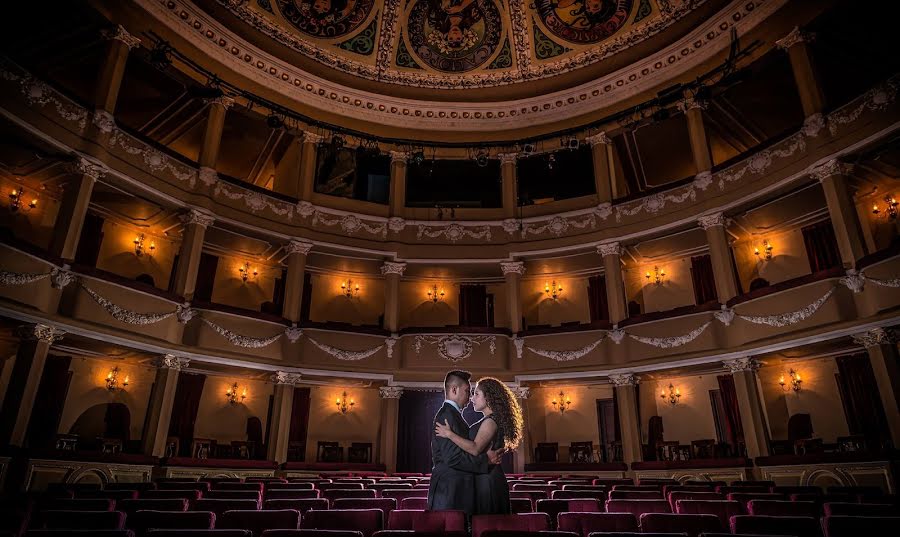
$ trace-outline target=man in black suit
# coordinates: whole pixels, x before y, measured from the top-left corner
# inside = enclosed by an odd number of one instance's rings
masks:
[[[465,452],[448,439],[436,436],[432,425],[432,458],[433,466],[430,481],[427,506],[428,510],[463,510],[470,516],[474,512],[475,482],[474,475],[487,473],[490,469],[490,464],[499,464],[501,453],[491,450],[476,457]],[[448,422],[453,432],[468,439],[469,426],[462,416],[462,410],[468,404],[471,393],[470,372],[456,370],[448,372],[444,382],[445,401],[435,417],[433,423],[441,423]]]

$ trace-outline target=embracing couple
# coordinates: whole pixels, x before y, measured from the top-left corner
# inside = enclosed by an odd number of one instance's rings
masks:
[[[445,402],[434,418],[434,435],[431,442],[433,468],[431,474],[427,505],[429,510],[462,510],[468,514],[510,514],[508,485],[500,461],[504,452],[515,449],[521,440],[523,425],[521,408],[513,392],[504,384],[495,378],[487,377],[480,379],[473,390],[470,383],[471,373],[464,371],[451,371],[445,376],[444,387]],[[475,411],[483,413],[484,417],[470,426],[463,418],[462,411],[469,403],[470,397]]]

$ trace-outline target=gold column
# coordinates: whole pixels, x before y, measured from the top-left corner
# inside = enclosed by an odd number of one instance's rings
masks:
[[[302,148],[303,144],[302,138],[292,137],[289,145],[283,156],[276,166],[274,175],[273,188],[275,192],[299,199],[300,195],[301,187]]]
[[[585,142],[590,144],[592,153],[594,180],[599,204],[611,203],[613,197],[613,191],[610,152],[614,150],[611,140],[604,131],[585,138]]]
[[[220,148],[226,112],[235,103],[232,98],[224,96],[203,101],[208,105],[208,115],[201,148],[198,159],[200,170],[200,178],[202,182],[208,185],[215,182],[216,174],[215,170]]]
[[[728,300],[738,295],[738,288],[732,258],[732,254],[725,231],[726,219],[722,212],[698,217],[698,224],[706,233],[717,293],[717,299],[720,304],[726,304]]]
[[[498,155],[500,159],[501,165],[502,203],[504,218],[511,219],[516,217],[518,205],[517,180],[517,169],[516,165],[518,153],[503,153]]]
[[[828,207],[829,214],[844,267],[851,268],[855,266],[856,262],[866,254],[864,238],[854,201],[848,186],[848,177],[853,171],[853,166],[833,159],[811,170],[810,175],[821,183]]]
[[[213,214],[193,209],[180,217],[184,226],[178,260],[174,277],[173,292],[189,300],[193,297],[195,288],[206,228],[212,225],[216,219]],[[208,275],[209,278],[215,275]]]
[[[318,145],[324,138],[319,135],[305,130],[302,142],[302,148],[300,182],[300,200],[310,202],[314,191],[314,185],[317,161],[317,153]]]
[[[390,151],[391,164],[390,173],[389,212],[391,217],[403,217],[405,214],[406,192],[406,181],[407,165],[409,156],[409,152],[394,151]]]
[[[722,362],[725,367],[733,377],[744,436],[746,450],[748,458],[753,458],[769,455],[769,434],[758,385],[757,374],[760,365],[758,361],[751,357],[746,357]]]
[[[288,255],[283,312],[283,317],[294,323],[300,322],[300,313],[303,301],[303,288],[305,268],[307,256],[313,246],[311,243],[295,239],[289,242],[284,248]]]
[[[604,269],[607,300],[609,311],[610,322],[614,325],[627,318],[627,307],[623,277],[621,267],[621,248],[618,242],[599,244],[596,251],[602,256]]]
[[[141,43],[140,39],[129,34],[122,26],[118,25],[115,29],[102,32],[103,37],[107,40],[107,51],[97,81],[94,94],[94,103],[95,109],[92,120],[94,124],[103,133],[111,133],[115,126],[114,113],[130,49],[138,47]]]
[[[51,345],[62,338],[65,333],[57,328],[41,324],[22,326],[19,331],[20,341],[9,385],[3,401],[2,411],[0,411],[0,445],[22,447],[25,443],[27,432],[44,367]]]
[[[80,157],[68,166],[68,171],[76,176],[66,184],[55,222],[50,245],[50,253],[67,261],[74,259],[90,201],[95,181],[106,173],[106,168],[101,165]]]
[[[713,166],[711,153],[703,119],[703,112],[707,107],[707,103],[692,96],[689,96],[679,103],[679,109],[684,112],[687,122],[689,137],[694,163],[698,174],[704,172],[708,172]]]
[[[182,369],[189,366],[191,360],[170,354],[166,354],[158,359],[156,364],[157,368],[149,400],[142,441],[142,454],[159,457],[165,456],[165,452],[179,374]]]
[[[399,410],[399,404],[404,388],[400,386],[385,386],[379,388],[379,394],[381,398],[381,418],[379,455],[381,461],[386,467],[386,471],[390,473],[396,471],[397,455],[397,445]]]
[[[512,389],[521,407],[523,422],[523,428],[521,441],[514,453],[514,473],[525,473],[525,466],[528,462],[528,455],[532,452],[531,447],[531,440],[529,432],[530,423],[528,417],[529,416],[527,402],[530,395],[530,388],[526,386],[520,386]]]
[[[406,263],[390,262],[384,262],[381,268],[381,272],[385,280],[385,297],[384,328],[393,334],[398,331],[399,317],[398,318],[399,298],[399,282],[406,268]]]
[[[621,432],[623,460],[626,464],[642,461],[643,450],[640,424],[638,418],[638,401],[635,387],[639,381],[638,377],[630,373],[610,375],[610,381],[614,386],[618,407],[618,414]]]
[[[805,32],[796,27],[785,37],[775,42],[779,48],[787,51],[801,102],[805,118],[817,117],[821,119],[821,114],[824,109],[825,97],[818,79],[812,58],[812,52],[809,45],[814,39],[814,34]]]
[[[513,262],[502,262],[500,265],[506,284],[506,289],[508,301],[509,319],[510,330],[514,335],[522,331],[522,320],[520,290],[520,281],[525,272],[524,262],[518,261]]]
[[[275,385],[272,407],[271,420],[268,427],[267,448],[267,460],[274,461],[280,464],[287,461],[288,445],[293,406],[294,385],[300,381],[301,375],[282,371],[278,371],[271,377]]]
[[[896,334],[889,330],[882,328],[877,328],[852,336],[855,343],[864,346],[869,356],[887,421],[892,443],[895,449],[900,445],[900,355],[898,351]]]

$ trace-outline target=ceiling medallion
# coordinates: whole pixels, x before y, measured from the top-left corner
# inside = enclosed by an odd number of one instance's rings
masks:
[[[374,0],[278,0],[278,7],[284,17],[295,27],[302,32],[313,37],[331,39],[349,34],[358,28],[368,17],[374,5]]]
[[[550,32],[559,37],[568,41],[581,44],[593,44],[610,37],[625,25],[633,5],[633,0],[535,0],[535,6],[541,20]]]
[[[428,66],[444,72],[459,73],[472,70],[482,65],[492,57],[498,48],[503,30],[500,13],[495,0],[459,0],[455,2],[436,0],[415,0],[409,12],[407,29],[412,51]]]

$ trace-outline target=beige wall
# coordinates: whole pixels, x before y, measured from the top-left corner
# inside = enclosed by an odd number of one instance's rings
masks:
[[[68,433],[80,415],[91,407],[109,403],[121,403],[127,406],[130,413],[130,436],[132,440],[141,438],[143,433],[143,425],[155,374],[154,368],[129,364],[118,361],[74,357],[69,365],[72,376],[58,429],[58,433]],[[118,367],[120,371],[118,377],[122,382],[127,375],[129,383],[126,388],[111,392],[106,389],[105,380],[112,367]]]
[[[657,414],[663,419],[664,441],[677,441],[688,446],[693,440],[710,439],[716,440],[715,424],[709,394],[709,390],[719,390],[716,373],[697,376],[667,377],[657,380],[655,390],[651,391],[649,386],[641,385],[641,397],[652,397],[655,403]],[[682,394],[677,405],[673,406],[664,401],[660,396],[664,390],[667,395],[669,383]],[[642,427],[646,429],[647,418],[642,413]]]
[[[310,408],[306,460],[315,462],[316,458],[317,442],[322,441],[338,441],[344,449],[353,442],[369,442],[373,444],[373,460],[378,446],[378,436],[381,425],[381,400],[377,388],[335,387],[313,386],[310,393]],[[356,404],[351,411],[341,414],[334,402],[346,391],[348,399],[353,399]]]
[[[764,278],[771,284],[810,274],[811,270],[809,264],[801,231],[796,228],[785,232],[763,236],[747,241],[736,242],[733,249],[740,279],[742,289],[746,292],[749,288],[751,281],[757,278]],[[765,260],[763,241],[767,239],[773,247],[771,260]],[[754,248],[759,248],[761,254],[758,258],[754,253]]]
[[[568,461],[568,447],[572,442],[592,441],[595,449],[600,445],[600,439],[596,399],[613,398],[612,386],[608,385],[598,386],[558,386],[532,389],[527,405],[529,432],[532,446],[536,446],[538,442],[557,442],[560,446],[560,461]],[[551,401],[557,397],[561,389],[573,402],[565,413],[561,413],[552,406]],[[530,461],[533,454],[529,454]]]
[[[330,321],[350,323],[356,325],[367,324],[376,325],[384,310],[384,279],[369,279],[339,274],[312,274],[311,279],[312,287],[310,313],[310,320],[320,322]],[[348,298],[341,294],[340,284],[348,280],[352,280],[354,287],[357,283],[361,286],[358,296],[353,298]]]
[[[207,376],[199,406],[194,433],[195,438],[210,438],[226,444],[232,441],[245,441],[247,437],[246,433],[247,419],[252,416],[260,418],[263,434],[267,431],[267,419],[269,400],[274,391],[274,385],[266,382],[226,376]],[[239,394],[247,389],[247,396],[243,403],[232,405],[227,402],[225,393],[237,381]]]
[[[495,319],[494,326],[500,328],[507,328],[510,326],[509,322],[506,283],[501,283],[486,284],[486,293],[494,295],[494,315]],[[520,290],[522,289],[520,282]]]
[[[220,256],[216,271],[215,280],[211,302],[254,310],[259,310],[262,303],[273,299],[275,279],[281,277],[281,267],[267,265],[250,258]],[[241,278],[239,268],[246,262],[250,262],[251,270],[255,269],[259,272],[256,277],[250,277],[246,283]],[[203,278],[202,274],[197,278]]]
[[[690,270],[691,266],[690,258],[680,258],[657,263],[636,266],[631,268],[623,273],[628,300],[636,300],[643,305],[643,313],[671,310],[678,307],[695,304],[695,300]],[[654,270],[656,266],[665,271],[666,275],[662,285],[657,286],[654,282]],[[652,275],[649,283],[645,276],[648,271]]]
[[[132,227],[123,225],[107,220],[103,227],[103,238],[97,262],[97,268],[128,278],[134,278],[141,274],[148,274],[153,277],[156,288],[167,289],[174,261],[174,257],[178,252],[179,244],[161,235],[154,235],[147,231],[143,231],[145,237],[144,242],[144,255],[138,257],[134,252],[134,239],[140,235],[142,231]],[[156,247],[152,255],[148,252],[151,241]]]
[[[588,285],[588,278],[534,278],[521,281],[522,311],[529,325],[535,324],[557,326],[566,322],[590,323],[590,315],[587,289]],[[545,286],[555,281],[563,290],[562,296],[554,300],[545,293]]]
[[[433,281],[401,281],[399,288],[399,301],[398,310],[400,327],[441,327],[458,324],[459,318],[459,285],[448,281],[431,280]],[[442,300],[435,303],[428,298],[427,292],[432,290],[432,285],[437,285],[439,294],[442,289],[445,293]]]
[[[4,179],[0,183],[0,191],[5,209],[0,212],[0,227],[10,228],[16,237],[34,245],[44,248],[49,248],[52,232],[59,206],[56,200],[28,188],[22,198],[22,207],[26,208],[32,199],[37,199],[37,206],[30,210],[21,210],[17,213],[13,213],[7,210],[9,200],[8,195],[19,184]]]

